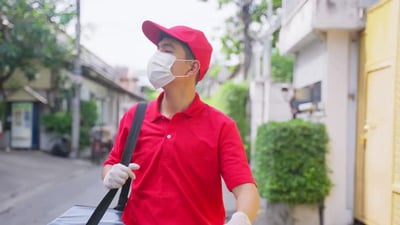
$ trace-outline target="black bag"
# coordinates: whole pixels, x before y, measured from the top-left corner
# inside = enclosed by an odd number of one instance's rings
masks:
[[[106,194],[97,207],[89,206],[75,205],[69,209],[60,216],[47,225],[67,225],[69,224],[80,225],[84,224],[89,225],[95,225],[99,224],[104,225],[123,225],[121,218],[122,212],[127,201],[131,181],[130,177],[122,187],[117,206],[114,209],[108,208],[119,189],[112,189]],[[124,148],[121,164],[125,165],[127,166],[130,162],[131,157],[139,134],[145,111],[147,104],[146,102],[140,102],[138,105]]]
[[[95,212],[95,207],[91,206],[78,205],[74,205],[65,212],[60,216],[48,224],[51,225],[67,225],[78,224],[76,225],[86,224],[90,216]],[[97,224],[106,225],[123,225],[123,222],[121,220],[122,211],[110,208],[108,208],[102,217],[100,222]]]

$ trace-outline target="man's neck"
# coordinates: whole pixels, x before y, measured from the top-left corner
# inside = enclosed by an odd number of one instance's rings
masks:
[[[160,113],[168,118],[171,118],[178,112],[184,111],[192,102],[195,97],[195,89],[180,89],[176,88],[178,89],[173,89],[165,90],[164,93],[163,100],[162,98],[160,109]]]

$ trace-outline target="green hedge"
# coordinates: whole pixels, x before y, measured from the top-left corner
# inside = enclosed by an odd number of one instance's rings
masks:
[[[312,123],[297,119],[284,122],[271,122],[261,125],[258,130],[257,134],[255,150],[255,164],[254,173],[259,189],[261,196],[272,202],[284,202],[292,204],[320,203],[329,192],[332,185],[328,177],[328,171],[325,158],[327,150],[328,136],[324,125],[319,123]]]

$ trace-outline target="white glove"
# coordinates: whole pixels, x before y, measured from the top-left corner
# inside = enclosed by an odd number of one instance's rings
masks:
[[[140,168],[139,164],[131,163],[127,166],[119,163],[118,164],[114,164],[110,170],[108,171],[103,180],[103,183],[105,187],[109,189],[113,189],[122,187],[128,178],[129,177],[133,180],[136,178],[132,170],[136,170]]]
[[[227,225],[251,225],[251,221],[250,220],[246,214],[240,211],[234,213],[228,223],[224,224]]]

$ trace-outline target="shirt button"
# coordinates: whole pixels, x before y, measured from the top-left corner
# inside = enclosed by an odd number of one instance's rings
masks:
[[[169,134],[165,137],[167,137],[167,139],[171,139],[171,135]]]

